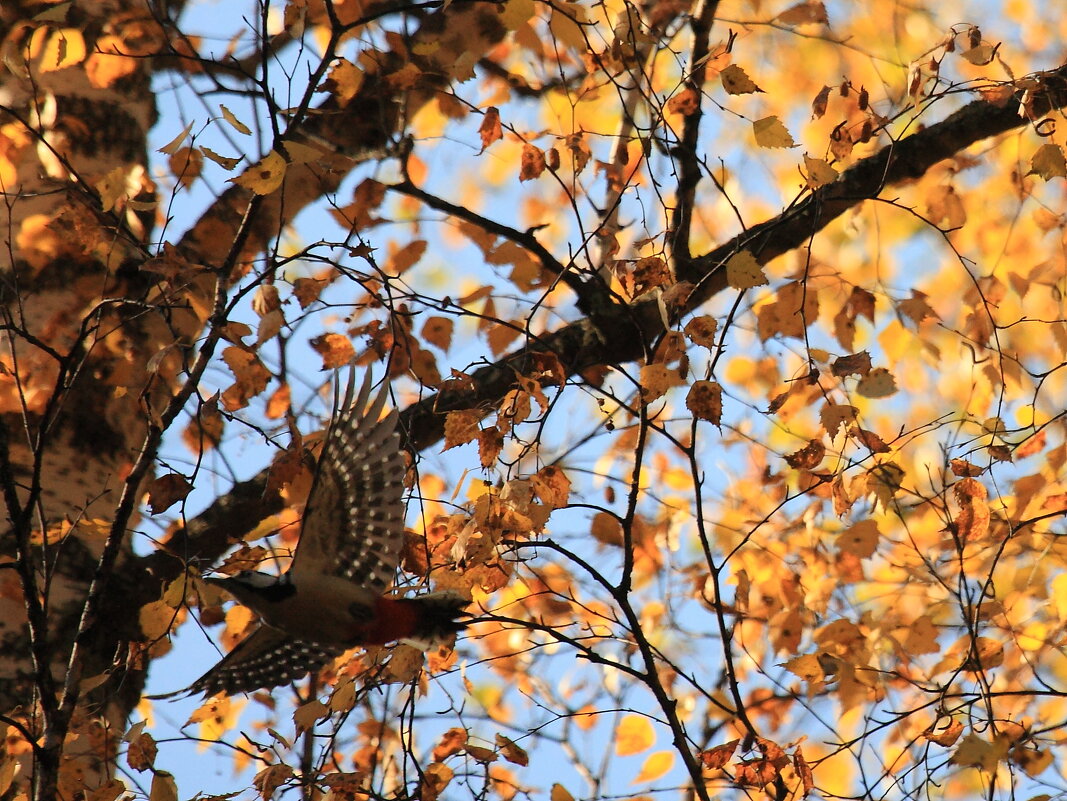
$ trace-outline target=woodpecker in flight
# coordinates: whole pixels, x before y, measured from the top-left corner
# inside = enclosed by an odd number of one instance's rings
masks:
[[[351,647],[407,639],[423,643],[443,639],[463,628],[465,599],[448,591],[410,598],[394,597],[383,594],[392,583],[404,540],[403,480],[406,468],[396,428],[397,410],[379,419],[387,397],[388,383],[370,403],[371,383],[369,372],[358,394],[353,400],[354,372],[350,377],[347,394],[327,433],[304,512],[300,537],[289,569],[281,576],[248,570],[227,578],[205,578],[208,583],[221,587],[260,615],[260,626],[208,672],[184,690],[162,696],[248,692],[292,682],[320,668]]]

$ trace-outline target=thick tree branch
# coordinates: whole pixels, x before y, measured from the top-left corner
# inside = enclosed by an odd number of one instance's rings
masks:
[[[1021,112],[1017,99],[1000,107],[985,101],[974,101],[944,120],[889,146],[854,165],[832,184],[823,187],[786,212],[755,227],[706,254],[694,258],[680,279],[697,285],[684,307],[674,311],[677,318],[686,315],[727,287],[723,265],[730,255],[744,248],[751,249],[762,264],[803,244],[811,235],[854,206],[878,196],[885,186],[920,177],[940,160],[948,158],[979,141],[1031,123]],[[664,330],[657,301],[640,299],[629,305],[610,309],[594,321],[586,317],[548,334],[471,373],[474,390],[443,389],[402,411],[400,425],[410,450],[422,451],[443,439],[445,417],[451,410],[480,409],[487,413],[513,388],[516,374],[526,372],[534,366],[533,354],[552,352],[571,376],[595,365],[620,365],[643,357],[647,344]],[[235,534],[254,526],[247,514],[266,486],[266,471],[235,489],[190,523],[190,531],[183,540],[189,554],[213,559],[226,544],[211,532],[220,529]],[[1036,117],[1067,104],[1067,65],[1042,76],[1045,89],[1035,94],[1029,108]]]
[[[700,178],[700,160],[696,153],[703,110],[702,88],[706,79],[710,32],[718,5],[718,0],[700,0],[690,22],[693,33],[693,40],[689,60],[689,74],[685,82],[686,88],[697,95],[697,103],[694,112],[684,117],[682,133],[676,149],[679,177],[676,204],[671,219],[672,237],[672,254],[678,268],[684,269],[690,258],[689,238],[697,184]]]
[[[696,260],[676,278],[697,284],[697,289],[689,299],[690,310],[726,288],[725,272],[718,268],[734,253],[742,249],[750,249],[762,265],[798,246],[839,216],[863,201],[877,197],[884,187],[921,177],[937,162],[951,157],[977,142],[1035,122],[1051,110],[1067,106],[1067,64],[1039,76],[1044,87],[1035,93],[1025,112],[1020,105],[1020,94],[1002,106],[982,100],[973,101],[942,121],[890,145],[850,167],[834,182],[820,188],[786,212],[753,228]]]

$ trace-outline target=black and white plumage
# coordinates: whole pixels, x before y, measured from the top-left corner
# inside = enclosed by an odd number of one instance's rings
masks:
[[[291,682],[320,669],[347,649],[359,644],[383,644],[400,639],[436,640],[458,631],[466,601],[453,593],[439,593],[413,598],[383,596],[393,580],[404,541],[403,481],[406,468],[396,428],[398,416],[395,408],[382,418],[388,391],[387,383],[372,401],[370,372],[354,398],[354,371],[344,400],[327,433],[305,509],[300,538],[288,571],[282,577],[249,570],[229,578],[207,578],[207,582],[222,587],[260,614],[260,627],[183,692],[208,694],[247,692]]]

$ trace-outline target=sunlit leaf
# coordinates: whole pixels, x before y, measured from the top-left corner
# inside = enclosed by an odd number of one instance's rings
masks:
[[[630,714],[624,716],[620,721],[616,730],[614,739],[615,745],[615,753],[620,756],[628,756],[642,752],[652,747],[655,741],[655,733],[649,720],[642,716]]]
[[[632,782],[634,784],[645,783],[657,780],[668,773],[672,769],[675,759],[675,752],[665,750],[655,752],[646,758],[638,774]]]
[[[720,80],[726,92],[732,95],[738,95],[764,92],[749,77],[742,67],[732,63],[720,73]]]
[[[785,126],[777,116],[771,116],[754,121],[753,128],[756,142],[760,147],[773,149],[794,147],[796,144]]]
[[[768,280],[764,274],[762,268],[750,251],[742,250],[730,257],[725,265],[727,281],[732,288],[741,290],[768,284]]]

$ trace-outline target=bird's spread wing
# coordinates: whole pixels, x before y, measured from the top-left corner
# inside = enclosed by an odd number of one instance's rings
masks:
[[[185,690],[168,695],[205,693],[208,697],[222,691],[228,695],[270,688],[298,680],[308,673],[319,670],[342,652],[344,648],[296,640],[279,630],[262,624],[259,629],[243,641],[215,666]]]
[[[397,414],[395,409],[379,420],[387,398],[388,383],[371,402],[371,379],[369,371],[358,393],[353,399],[354,373],[350,376],[346,397],[330,426],[306,506],[301,535],[291,570],[298,584],[302,575],[338,575],[377,593],[383,592],[392,582],[404,539],[403,479],[406,467],[396,431]]]

